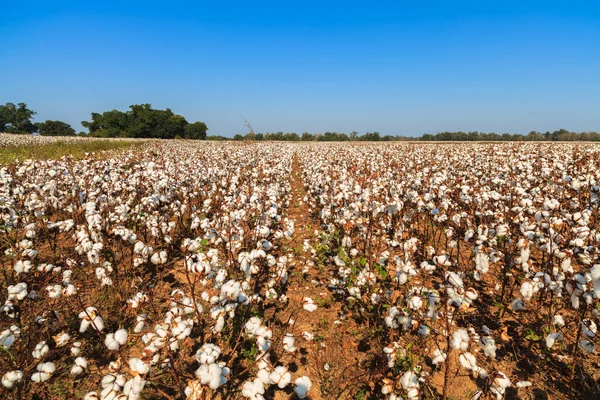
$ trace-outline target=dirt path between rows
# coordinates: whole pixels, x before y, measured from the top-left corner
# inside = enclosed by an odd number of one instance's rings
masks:
[[[314,264],[312,251],[304,246],[305,240],[314,247],[318,242],[315,230],[320,229],[319,222],[312,217],[306,199],[307,194],[304,185],[299,159],[296,154],[293,159],[290,180],[292,197],[288,211],[288,218],[293,219],[295,223],[295,234],[290,246],[295,258],[289,268],[288,305],[283,315],[292,317],[295,322],[290,328],[296,339],[297,352],[294,365],[290,369],[296,377],[307,375],[313,384],[308,396],[312,400],[346,398],[353,384],[353,374],[359,373],[358,365],[359,361],[358,344],[348,331],[349,325],[341,311],[340,304],[334,301],[327,287],[330,277],[327,269]],[[302,308],[305,296],[311,298],[319,307],[310,313]],[[290,398],[288,394],[278,391],[275,398],[280,399]],[[306,340],[303,336],[304,331],[313,335],[313,340]]]

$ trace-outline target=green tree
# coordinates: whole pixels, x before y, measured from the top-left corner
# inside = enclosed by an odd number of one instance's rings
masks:
[[[165,123],[165,130],[168,138],[183,138],[185,135],[185,128],[188,124],[188,122],[183,116],[179,115],[174,115],[169,117]]]
[[[82,121],[81,124],[84,127],[88,129],[90,135],[92,135],[97,131],[101,129],[102,129],[102,115],[98,113],[93,112],[91,113],[92,119],[91,121]]]
[[[207,133],[208,129],[206,124],[203,122],[196,122],[188,124],[185,128],[185,138],[189,139],[204,140],[207,138]]]
[[[76,132],[69,124],[61,121],[55,120],[47,120],[44,122],[36,124],[40,135],[45,136],[75,136]]]
[[[0,132],[15,133],[27,133],[31,134],[37,131],[37,127],[32,121],[33,116],[37,113],[29,109],[28,109],[25,103],[18,103],[18,105],[11,103],[7,103],[4,105],[0,106]]]
[[[304,141],[311,141],[315,140],[315,136],[314,135],[307,132],[303,132],[301,136],[301,140]]]

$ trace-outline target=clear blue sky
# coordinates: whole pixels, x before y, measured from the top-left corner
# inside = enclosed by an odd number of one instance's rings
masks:
[[[38,113],[35,120],[58,119],[71,123],[78,131],[92,111],[123,110],[136,103],[150,103],[156,108],[170,108],[190,121],[201,120],[209,125],[209,134],[233,135],[244,132],[242,113],[258,132],[276,131],[319,132],[379,131],[383,134],[418,135],[446,130],[473,130],[517,133],[560,129],[600,131],[600,3],[596,1],[396,1],[390,2],[316,1],[280,2],[81,1],[21,1],[2,2],[0,21],[0,102],[24,102]]]

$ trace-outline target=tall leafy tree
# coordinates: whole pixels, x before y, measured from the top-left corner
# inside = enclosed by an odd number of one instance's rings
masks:
[[[47,120],[44,122],[36,124],[40,135],[45,136],[75,136],[76,132],[69,124],[61,121],[55,120]]]
[[[18,103],[18,105],[9,102],[4,105],[0,106],[0,132],[31,134],[37,131],[37,127],[32,121],[33,117],[37,113],[27,108],[26,103]]]
[[[185,128],[185,137],[189,139],[193,139],[204,140],[206,139],[207,129],[208,131],[207,125],[203,122],[195,122],[188,124]]]
[[[188,122],[183,116],[175,114],[168,108],[164,110],[155,109],[149,104],[130,105],[130,110],[126,112],[117,110],[107,111],[101,114],[92,112],[92,121],[83,121],[82,125],[87,128],[92,136],[109,137],[124,137],[169,139],[180,137],[187,137],[195,139],[206,139],[207,126],[202,122],[198,122],[190,128]]]

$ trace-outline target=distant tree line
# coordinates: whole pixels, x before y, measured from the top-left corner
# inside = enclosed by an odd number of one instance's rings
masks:
[[[168,139],[179,138],[209,140],[231,140],[227,137],[216,135],[207,136],[208,128],[204,122],[189,123],[183,116],[175,114],[168,108],[164,110],[153,109],[150,104],[130,105],[130,110],[124,112],[115,109],[101,113],[91,113],[91,121],[81,121],[82,126],[88,129],[88,133],[81,132],[78,134],[96,137],[110,137],[153,138]],[[378,132],[367,132],[361,135],[355,131],[348,133],[327,132],[313,134],[306,132],[301,134],[290,132],[255,133],[247,122],[251,132],[245,135],[238,134],[232,139],[240,141],[308,141],[333,142],[356,141],[523,141],[600,141],[600,132],[572,132],[565,129],[543,132],[532,131],[526,134],[470,132],[442,132],[434,134],[425,134],[420,137],[413,137],[382,135]],[[67,123],[56,120],[35,123],[31,120],[37,113],[27,108],[26,103],[0,105],[0,132],[20,134],[29,134],[38,133],[45,136],[73,136],[77,132]]]
[[[125,112],[115,110],[91,114],[91,121],[82,121],[82,125],[90,131],[86,134],[93,137],[159,138],[164,139],[182,138],[203,140],[207,138],[206,134],[208,129],[204,122],[197,122],[189,123],[183,116],[175,114],[168,108],[165,110],[155,109],[149,104],[131,105],[129,110]],[[33,116],[37,113],[27,108],[26,103],[20,103],[16,105],[12,103],[0,104],[0,132],[20,134],[29,134],[38,133],[45,136],[71,136],[76,135],[76,131],[66,122],[49,120],[38,123],[32,123]],[[86,135],[83,131],[79,134]]]
[[[382,136],[379,132],[370,132],[360,135],[354,131],[349,134],[326,132],[322,134],[313,134],[305,132],[303,134],[278,132],[272,133],[251,133],[244,135],[238,134],[234,136],[234,140],[277,141],[321,141],[325,142],[332,141],[441,141],[600,141],[600,133],[594,132],[571,132],[565,129],[561,129],[552,132],[548,131],[544,133],[540,132],[532,131],[525,135],[504,133],[503,134],[478,132],[442,132],[435,134],[425,134],[420,137],[393,136],[389,135]]]
[[[468,132],[442,132],[435,134],[425,134],[419,139],[422,141],[600,141],[600,133],[594,132],[572,132],[565,129],[560,129],[552,132],[548,131],[544,132],[531,131],[525,135],[504,133],[504,134],[476,132],[478,131]]]
[[[312,141],[331,142],[354,141],[412,141],[419,140],[419,138],[387,135],[383,136],[378,132],[368,132],[360,136],[355,130],[349,134],[332,132],[319,133],[313,134],[305,132],[300,135],[296,133],[284,133],[280,131],[272,133],[251,133],[244,135],[238,134],[234,136],[234,140],[244,140],[287,141]]]

